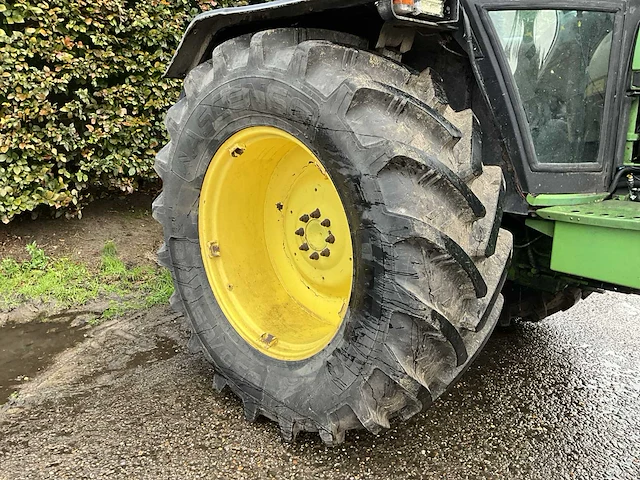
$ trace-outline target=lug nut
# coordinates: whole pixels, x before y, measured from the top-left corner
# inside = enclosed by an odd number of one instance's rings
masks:
[[[297,235],[300,236],[304,236],[304,234],[305,232],[303,228],[300,228],[295,231],[296,236]]]
[[[324,240],[328,243],[333,244],[335,241],[335,237],[334,235],[330,233],[328,237]]]
[[[303,251],[308,251],[309,249],[309,247],[307,243],[302,243],[304,244],[300,245],[299,249]]]
[[[310,212],[310,216],[315,219],[319,218],[321,215],[321,213],[319,209],[317,207],[311,214]]]
[[[322,226],[326,227],[330,227],[331,223],[329,219],[327,218],[328,219],[324,219],[321,223]]]
[[[318,252],[314,252],[308,257],[313,260],[317,260],[319,259],[319,255]]]
[[[298,219],[301,221],[305,223],[307,223],[310,219],[309,215],[305,214]]]
[[[330,250],[327,248],[326,248],[321,251],[320,255],[324,257],[329,257],[330,255]]]

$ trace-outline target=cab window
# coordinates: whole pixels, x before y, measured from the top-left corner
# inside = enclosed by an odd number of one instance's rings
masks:
[[[592,163],[598,161],[602,123],[614,21],[614,13],[571,10],[500,10],[489,13],[521,100],[529,126],[538,163]]]

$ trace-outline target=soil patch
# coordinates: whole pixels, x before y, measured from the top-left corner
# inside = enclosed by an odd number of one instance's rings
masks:
[[[85,263],[91,268],[97,268],[100,261],[100,253],[106,241],[111,240],[117,245],[120,258],[127,264],[149,264],[156,261],[156,252],[162,242],[162,227],[151,217],[151,208],[153,196],[146,194],[134,194],[124,197],[107,199],[94,202],[84,209],[82,219],[67,219],[63,218],[53,219],[39,218],[35,220],[24,216],[13,221],[7,225],[0,225],[0,259],[10,257],[20,261],[27,259],[26,245],[34,241],[49,255],[55,257],[67,257],[75,261]]]

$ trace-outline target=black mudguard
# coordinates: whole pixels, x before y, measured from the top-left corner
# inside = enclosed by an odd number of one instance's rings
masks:
[[[372,0],[277,0],[269,3],[213,10],[198,15],[191,21],[165,73],[165,77],[176,78],[184,78],[191,69],[198,65],[211,46],[220,42],[215,39],[222,37],[221,32],[230,27],[259,23],[301,16],[333,9],[337,9],[373,3]]]

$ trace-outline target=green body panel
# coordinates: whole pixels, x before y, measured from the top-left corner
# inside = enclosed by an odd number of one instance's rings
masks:
[[[640,99],[634,98],[631,104],[629,115],[629,123],[624,155],[624,164],[633,164],[633,156],[635,144],[639,140],[639,136],[637,132],[637,124]],[[636,72],[640,71],[640,33],[636,36],[636,40],[632,65],[632,70]],[[640,86],[634,85],[636,76],[632,74],[632,81],[630,87],[631,90],[637,94],[640,89]]]
[[[556,271],[611,283],[632,288],[640,289],[640,230],[626,230],[574,223],[556,222],[551,261],[551,268]]]
[[[640,35],[639,33],[636,37],[636,41],[634,50],[634,54],[632,64],[632,69],[636,71],[640,71]]]
[[[636,98],[632,102],[630,109],[629,120],[629,126],[626,141],[624,155],[624,164],[633,164],[633,159],[634,147],[640,136],[636,133],[636,129],[640,99]]]
[[[602,201],[607,197],[606,193],[594,193],[590,194],[546,194],[534,195],[528,194],[526,199],[530,206],[541,207],[560,206],[564,205],[569,206],[593,203]]]
[[[550,266],[552,270],[572,275],[637,289],[640,289],[640,203],[615,200],[610,200],[596,203],[570,206],[554,206],[537,210],[536,214],[544,220],[529,219],[527,225],[549,235],[550,227],[541,222],[551,221],[555,224],[552,231],[553,241]]]

